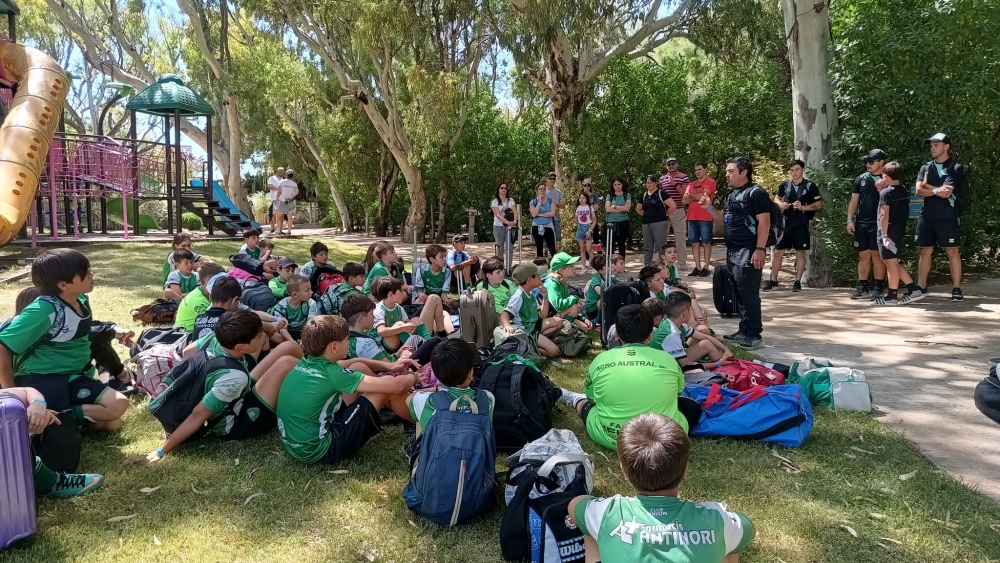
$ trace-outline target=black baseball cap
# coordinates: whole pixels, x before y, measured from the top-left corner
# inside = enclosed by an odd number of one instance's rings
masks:
[[[863,161],[867,161],[886,160],[887,157],[885,152],[880,149],[871,149],[867,155],[862,158]]]
[[[295,260],[289,257],[284,257],[278,260],[278,265],[279,269],[283,269],[290,266],[297,266]]]
[[[950,136],[944,133],[939,132],[930,137],[924,140],[926,145],[932,142],[939,142],[950,145],[951,143]]]

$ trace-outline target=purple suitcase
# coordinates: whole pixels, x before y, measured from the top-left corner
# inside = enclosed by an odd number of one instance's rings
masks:
[[[0,550],[10,548],[21,542],[30,541],[36,532],[36,504],[33,479],[33,458],[30,451],[25,407],[19,398],[0,392]]]

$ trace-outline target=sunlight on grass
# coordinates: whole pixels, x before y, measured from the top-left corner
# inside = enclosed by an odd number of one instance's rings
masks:
[[[162,429],[144,408],[146,400],[135,398],[122,432],[115,436],[87,435],[82,468],[106,474],[106,486],[95,494],[64,501],[39,501],[39,535],[33,547],[0,555],[0,562],[295,561],[499,562],[500,507],[460,528],[444,530],[408,512],[400,496],[408,478],[402,428],[391,426],[351,460],[333,467],[305,467],[292,462],[282,451],[276,433],[238,444],[207,440],[183,447],[156,466],[124,466],[123,458],[152,450],[162,440]],[[750,516],[760,533],[743,561],[827,562],[996,561],[1000,550],[1000,507],[938,471],[896,432],[866,416],[817,410],[816,427],[803,449],[718,440],[696,440],[687,481],[681,489],[686,499],[723,501]],[[170,247],[161,243],[96,244],[82,250],[90,257],[98,281],[92,297],[96,317],[137,329],[129,311],[159,296],[162,262]],[[596,462],[596,495],[631,494],[619,473],[616,454],[591,442],[576,414],[561,408],[555,415],[555,425],[573,430]],[[569,362],[569,368],[546,370],[559,385],[582,392],[584,373],[592,355]],[[224,263],[238,249],[239,241],[196,242],[196,251]],[[291,255],[304,264],[312,240],[278,240],[277,254]],[[363,259],[363,248],[327,241],[334,263]],[[30,280],[0,286],[4,316],[12,314],[14,297]],[[799,473],[787,473],[776,454],[788,459]],[[898,476],[916,470],[916,476],[904,482]],[[108,518],[134,515],[132,519],[111,523]],[[138,491],[145,487],[160,487],[149,495]],[[857,531],[854,538],[843,525]]]

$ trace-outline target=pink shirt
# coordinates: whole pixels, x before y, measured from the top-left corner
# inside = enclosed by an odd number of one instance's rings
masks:
[[[697,201],[703,193],[707,193],[711,199],[714,199],[716,191],[716,182],[712,177],[707,177],[703,180],[696,180],[688,184],[685,193],[694,196],[694,200],[688,205],[687,220],[692,221],[712,221],[712,217],[707,211],[697,204]]]
[[[683,172],[677,171],[671,173],[667,172],[659,178],[658,185],[661,190],[671,197],[679,210],[685,209],[682,200],[683,195],[685,192],[685,187],[689,180]]]

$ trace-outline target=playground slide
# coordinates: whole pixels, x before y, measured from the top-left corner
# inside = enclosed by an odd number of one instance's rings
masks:
[[[130,212],[129,219],[129,225],[130,229],[136,228],[139,234],[144,234],[150,229],[154,229],[158,230],[161,228],[154,217],[146,214],[140,214],[137,229],[135,226],[135,218]],[[122,207],[123,203],[121,198],[111,198],[106,202],[106,207],[108,218],[117,223],[124,224],[123,210]]]
[[[260,228],[259,223],[255,222],[252,217],[248,217],[239,210],[229,197],[219,181],[213,181],[212,199],[219,202],[223,207],[227,207],[234,213],[239,213],[242,220],[250,221],[254,228]],[[190,185],[196,187],[203,187],[204,183],[200,180],[194,179],[190,181]]]
[[[50,143],[57,129],[69,88],[69,81],[64,71],[52,58],[38,50],[3,41],[0,45],[0,63],[8,78],[19,85],[0,129],[0,246],[6,245],[17,235],[29,214],[41,174],[44,169]]]

